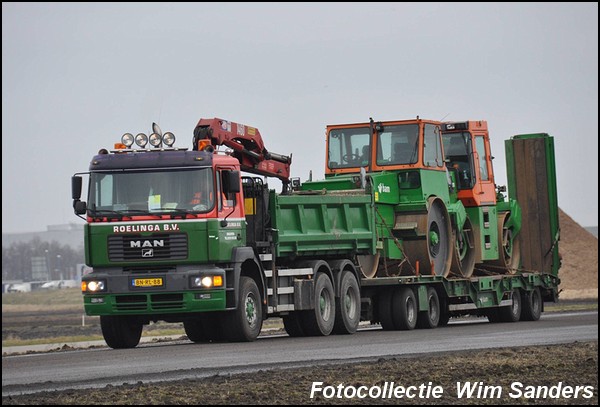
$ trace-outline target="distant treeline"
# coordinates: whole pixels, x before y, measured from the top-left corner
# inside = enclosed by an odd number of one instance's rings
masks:
[[[17,242],[6,247],[2,246],[2,280],[11,280],[34,281],[38,279],[34,270],[36,267],[39,275],[40,270],[49,272],[49,280],[69,279],[76,277],[76,269],[78,264],[83,264],[85,261],[83,247],[76,250],[67,245],[62,245],[56,241],[46,242],[37,237],[34,237],[30,242]]]

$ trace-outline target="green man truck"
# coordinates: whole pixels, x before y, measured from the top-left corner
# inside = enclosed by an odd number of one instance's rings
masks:
[[[174,147],[175,136],[154,124],[151,135],[125,133],[112,150],[102,149],[92,159],[88,171],[71,177],[74,213],[84,219],[85,263],[94,270],[81,279],[85,314],[99,316],[105,341],[111,348],[132,348],[138,345],[144,325],[158,321],[181,323],[192,342],[255,341],[266,318],[279,317],[290,337],[356,333],[360,320],[380,324],[384,330],[430,329],[447,323],[452,316],[479,315],[497,323],[539,319],[545,302],[557,301],[560,260],[558,251],[559,231],[553,137],[543,133],[516,135],[505,141],[508,187],[495,184],[487,121],[442,122],[418,119],[333,125],[326,127],[326,163],[324,179],[304,182],[290,178],[291,157],[268,151],[257,128],[216,118],[200,120],[193,131],[192,149]],[[282,180],[281,193],[268,188],[267,176]],[[87,201],[81,200],[84,175],[88,178]]]

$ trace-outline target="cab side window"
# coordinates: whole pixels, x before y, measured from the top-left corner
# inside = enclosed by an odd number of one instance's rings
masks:
[[[439,167],[443,165],[442,151],[441,146],[440,136],[440,132],[438,127],[430,124],[426,124],[424,131],[424,151],[423,162],[425,166],[430,167]]]
[[[476,136],[476,147],[478,156],[478,160],[480,172],[480,179],[483,181],[488,181],[489,177],[487,165],[486,153],[484,140],[484,136]]]

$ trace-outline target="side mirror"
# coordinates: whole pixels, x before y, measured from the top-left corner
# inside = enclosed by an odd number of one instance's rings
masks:
[[[222,172],[223,192],[227,194],[230,193],[240,193],[240,172],[233,170],[226,170]]]
[[[72,176],[72,193],[73,205],[74,211],[76,215],[81,215],[85,214],[87,209],[86,206],[86,202],[80,201],[82,189],[82,176]]]
[[[78,200],[81,198],[82,184],[82,177],[80,176],[72,176],[72,199],[74,200]]]
[[[85,214],[87,209],[86,204],[86,202],[78,200],[73,201],[73,205],[74,211],[76,215],[81,215]]]

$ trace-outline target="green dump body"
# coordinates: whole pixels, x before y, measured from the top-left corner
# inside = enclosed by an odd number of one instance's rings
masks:
[[[558,245],[560,231],[558,217],[558,202],[556,182],[554,139],[546,133],[516,135],[505,141],[508,183],[508,190],[510,197],[517,200],[520,204],[522,211],[522,226],[518,238],[520,242],[522,263],[520,268],[526,271],[532,271],[551,274],[557,277],[560,264]]]
[[[374,208],[371,194],[360,191],[335,191],[305,194],[277,195],[272,191],[270,197],[270,209],[274,231],[273,239],[276,249],[276,256],[302,257],[307,256],[332,256],[341,254],[348,255],[353,253],[360,254],[374,254],[376,242]]]

